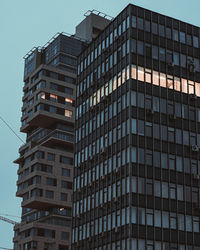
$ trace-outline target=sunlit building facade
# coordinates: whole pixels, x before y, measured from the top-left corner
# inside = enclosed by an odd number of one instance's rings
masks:
[[[200,206],[199,202],[200,160],[199,154],[200,140],[200,56],[199,40],[200,29],[196,26],[132,5],[128,5],[100,34],[81,54],[78,60],[75,135],[75,146],[73,200],[72,249],[108,250],[112,249],[141,250],[200,250],[199,224]]]

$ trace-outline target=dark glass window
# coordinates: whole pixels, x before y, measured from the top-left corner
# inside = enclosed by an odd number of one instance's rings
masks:
[[[66,176],[70,177],[70,169],[62,168],[62,176]]]
[[[156,167],[160,167],[160,152],[154,152],[153,157],[154,155],[154,160],[153,158],[154,162],[154,166]]]
[[[48,198],[53,199],[54,197],[54,192],[49,190],[46,190],[45,193],[45,197]]]
[[[168,28],[167,26],[166,31],[166,35],[168,39],[171,39],[172,37],[172,33],[171,28]]]
[[[60,162],[66,164],[73,165],[73,158],[64,156],[60,156]]]
[[[168,168],[167,154],[163,153],[161,155],[161,167],[164,168]]]
[[[138,120],[138,135],[140,135],[144,136],[144,121],[142,120]]]
[[[69,240],[69,232],[61,232],[61,240]],[[63,248],[66,249],[66,247]]]
[[[180,41],[181,43],[185,43],[186,39],[186,35],[185,32],[180,31]]]
[[[192,36],[189,34],[187,34],[187,44],[191,46],[192,44]]]
[[[144,164],[144,149],[140,148],[138,150],[138,162],[142,164]]]
[[[61,187],[67,189],[72,189],[72,182],[70,182],[62,180],[61,183]]]
[[[199,47],[199,41],[198,37],[194,36],[193,37],[193,46],[197,48]]]
[[[138,105],[139,107],[144,108],[144,94],[140,93],[138,93]]]
[[[160,25],[159,23],[159,35],[161,36],[165,36],[165,32],[164,25]]]
[[[49,153],[47,155],[47,160],[51,161],[55,161],[55,154]]]
[[[135,28],[137,27],[136,18],[136,16],[132,16],[132,27]]]
[[[167,127],[162,125],[161,128],[161,135],[163,140],[167,140]]]
[[[186,67],[186,56],[182,54],[181,55],[181,67]]]
[[[136,41],[137,40],[133,39],[131,41],[131,51],[132,53],[136,53]]]
[[[153,22],[152,25],[152,33],[157,35],[158,33],[158,24]]]
[[[63,201],[67,201],[67,193],[61,193],[61,200]]]
[[[139,29],[143,30],[144,28],[144,20],[143,19],[138,17],[137,22],[138,29]]]
[[[159,139],[160,139],[160,129],[158,124],[153,124],[153,128],[154,138]]]
[[[46,180],[46,185],[55,186],[57,185],[57,180],[54,178],[47,177]]]
[[[178,41],[179,40],[178,35],[178,31],[174,29],[173,32],[173,40]]]
[[[172,51],[168,50],[167,49],[166,58],[167,63],[172,63],[173,61],[173,55]]]
[[[150,22],[146,20],[145,21],[145,31],[150,32]]]
[[[158,59],[158,47],[156,46],[152,46],[152,55],[153,59]]]
[[[53,106],[49,106],[49,112],[54,113],[56,113],[57,109],[57,108]]]
[[[144,54],[144,50],[143,45],[144,47],[143,42],[139,41],[137,43],[137,50],[138,54],[143,55]]]
[[[161,61],[165,61],[165,49],[164,48],[160,48],[159,51],[160,59]]]

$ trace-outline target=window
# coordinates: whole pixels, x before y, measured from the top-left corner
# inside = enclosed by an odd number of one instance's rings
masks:
[[[53,199],[54,197],[54,192],[49,190],[46,190],[45,193],[45,197],[48,198]]]
[[[150,22],[146,20],[145,21],[145,31],[150,32]]]
[[[60,156],[60,162],[66,164],[73,165],[73,158],[64,156]]]
[[[57,180],[54,178],[47,177],[46,180],[46,185],[52,186],[56,186],[57,184]]]
[[[65,110],[65,116],[71,118],[72,116],[72,111],[68,110]]]
[[[186,36],[185,32],[180,31],[180,41],[181,43],[185,43],[186,41]]]
[[[179,66],[179,53],[174,52],[174,64],[178,66]]]
[[[135,28],[137,27],[136,18],[136,16],[132,16],[132,27]]]
[[[171,39],[172,33],[171,28],[168,28],[167,26],[166,31],[166,35],[168,39]]]
[[[173,30],[173,40],[178,41],[179,40],[178,37],[178,31],[174,29]]]
[[[62,180],[61,183],[61,187],[67,189],[72,189],[72,182],[70,182]],[[83,186],[83,185],[82,184],[82,186]]]
[[[194,36],[193,37],[193,46],[197,48],[199,48],[199,41],[198,37]]]
[[[165,61],[165,49],[164,48],[160,48],[159,50],[160,58],[161,61]]]
[[[144,28],[144,20],[143,19],[138,17],[137,22],[138,29],[139,29],[143,30]]]
[[[61,240],[69,240],[69,232],[61,232]],[[66,248],[65,247],[65,249],[66,249]]]
[[[145,54],[144,53],[143,42],[139,41],[137,43],[137,53],[141,55]]]
[[[152,46],[152,55],[153,59],[157,59],[156,60],[158,59],[158,47],[156,46]]]
[[[152,226],[153,226],[153,210],[151,209],[147,209],[146,213],[146,217],[147,225]]]
[[[70,169],[66,169],[62,168],[62,176],[65,176],[70,177]]]
[[[158,24],[153,22],[152,23],[152,33],[157,35],[158,33]]]
[[[61,193],[61,201],[67,201],[67,195],[68,197],[67,193]]]
[[[132,53],[136,53],[136,41],[137,40],[133,39],[131,41],[131,51]]]
[[[161,36],[165,36],[165,32],[164,25],[159,24],[159,35]]]
[[[57,109],[57,108],[53,106],[49,106],[49,112],[54,113],[56,113]]]
[[[49,153],[47,153],[47,160],[51,161],[55,161],[55,154]]]

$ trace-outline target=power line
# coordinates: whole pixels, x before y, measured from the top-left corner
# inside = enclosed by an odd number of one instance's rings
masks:
[[[0,116],[0,118],[3,122],[14,134],[21,142],[25,143],[17,134],[5,120]]]
[[[0,213],[0,215],[5,216],[13,217],[20,218],[22,217],[18,216],[7,214]]]

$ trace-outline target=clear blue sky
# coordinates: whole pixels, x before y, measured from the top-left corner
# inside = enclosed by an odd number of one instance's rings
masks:
[[[64,31],[73,34],[75,30],[75,26],[82,21],[84,13],[88,10],[96,9],[114,17],[128,4],[132,3],[151,10],[200,26],[199,10],[200,4],[200,0],[192,0],[188,1],[184,0],[129,0],[131,1],[123,0],[62,0],[0,0],[0,77],[1,81],[0,104],[0,114],[12,127],[15,131],[19,133],[22,101],[21,103],[23,82],[23,56],[34,46],[44,45],[55,33]],[[18,147],[22,144],[0,120],[0,154],[1,158],[0,167],[0,214],[20,215],[21,211],[20,206],[20,198],[15,198],[17,174],[17,165],[12,163],[18,156]],[[5,247],[12,248],[12,241],[13,233],[11,224],[0,221],[0,247]],[[26,138],[22,133],[20,136],[24,139]]]

